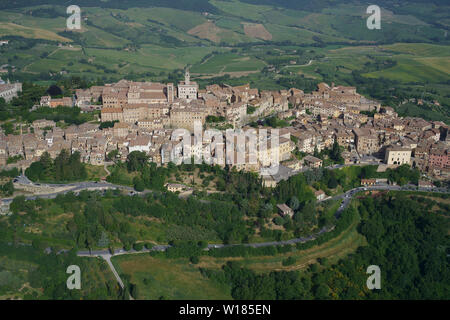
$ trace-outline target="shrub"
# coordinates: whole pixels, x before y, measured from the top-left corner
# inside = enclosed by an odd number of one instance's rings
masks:
[[[194,264],[198,264],[199,262],[199,257],[197,256],[192,256],[190,259],[191,263]]]
[[[296,259],[293,257],[291,256],[287,258],[282,261],[282,265],[284,266],[288,266],[292,265],[296,263]]]

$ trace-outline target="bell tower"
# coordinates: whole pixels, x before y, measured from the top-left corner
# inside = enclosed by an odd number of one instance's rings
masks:
[[[167,86],[167,97],[168,103],[172,103],[174,100],[174,84],[172,83],[168,83]]]
[[[185,84],[188,85],[190,84],[190,73],[188,69],[186,69],[185,74]]]

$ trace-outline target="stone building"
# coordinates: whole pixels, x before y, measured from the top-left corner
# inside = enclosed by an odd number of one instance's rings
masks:
[[[385,154],[385,163],[389,165],[398,165],[407,164],[409,165],[411,161],[411,156],[412,150],[410,149],[398,147],[390,147],[386,149]]]
[[[113,121],[123,121],[123,112],[122,108],[106,107],[107,108],[102,108],[101,113],[101,120],[102,122]]]
[[[183,99],[189,101],[196,99],[197,99],[198,88],[198,84],[195,82],[191,82],[190,79],[190,74],[188,70],[187,70],[185,74],[185,81],[180,83],[178,86],[178,97],[179,99]]]
[[[17,82],[12,84],[9,81],[5,84],[0,84],[0,98],[2,98],[7,102],[11,101],[13,98],[18,96],[18,92],[22,92],[22,83]]]
[[[309,155],[303,158],[305,165],[309,166],[311,168],[318,168],[322,166],[322,160],[313,156]]]
[[[379,151],[379,140],[377,135],[369,130],[360,128],[354,128],[353,131],[355,134],[356,139],[355,137],[356,148],[358,152],[359,153],[363,155],[375,153]]]
[[[208,114],[205,108],[198,108],[186,107],[184,108],[173,108],[170,112],[170,123],[173,128],[183,128],[193,132],[194,128],[194,122],[199,121],[203,126],[206,120]]]

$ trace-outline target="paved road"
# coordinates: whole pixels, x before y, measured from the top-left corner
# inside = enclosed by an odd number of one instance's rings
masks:
[[[73,187],[68,190],[47,194],[36,195],[27,197],[26,200],[33,200],[37,198],[54,198],[59,194],[70,192],[77,192],[88,189],[115,189],[117,188],[129,191],[131,195],[138,194],[144,194],[152,191],[136,192],[133,188],[125,186],[112,184],[107,182],[78,182],[67,184],[43,184],[41,186],[62,187]],[[342,202],[336,213],[336,217],[339,218],[342,212],[347,208],[355,194],[362,191],[371,190],[393,190],[416,191],[428,191],[449,193],[446,188],[419,189],[414,185],[397,186],[391,185],[377,185],[368,187],[360,187],[349,190],[345,193],[325,200],[337,200],[342,199]],[[239,244],[255,248],[268,246],[292,244],[309,241],[313,240],[323,233],[331,231],[334,227],[330,228],[324,228],[315,234],[307,237],[303,237],[282,241],[267,242],[261,243]],[[96,251],[79,251],[77,255],[84,256],[106,256],[111,254],[108,250],[98,250]],[[38,186],[42,184],[34,184],[23,174],[15,179],[19,183]],[[139,252],[160,251],[165,251],[171,245],[158,245],[149,250],[147,248]],[[209,244],[207,250],[215,248],[222,248],[236,246],[235,244]],[[114,255],[138,253],[134,250],[125,251],[124,249],[119,249]],[[331,169],[338,169],[349,165],[335,165],[328,167]],[[2,200],[5,203],[11,202],[14,198],[6,198]]]
[[[117,188],[129,191],[132,194],[144,194],[152,191],[136,192],[133,188],[120,185],[117,185],[106,182],[78,182],[67,184],[42,184],[42,186],[66,187],[68,186],[73,188],[59,192],[30,196],[25,199],[29,200],[33,200],[37,198],[54,198],[59,194],[70,192],[77,192],[88,189],[113,189]],[[378,185],[367,187],[360,187],[349,190],[343,194],[332,197],[324,200],[343,200],[336,213],[336,217],[339,218],[341,214],[348,206],[355,193],[367,190],[400,190],[409,191],[418,190],[417,186],[413,185],[398,186],[390,185]],[[283,241],[267,242],[261,243],[241,244],[242,245],[256,248],[268,246],[292,244],[309,241],[313,240],[323,233],[331,231],[334,227],[330,228],[324,228],[315,234],[307,237],[302,237]],[[109,250],[99,250],[91,252],[85,251],[79,251],[77,255],[84,256],[101,256],[110,255]],[[145,249],[140,252],[159,251],[165,251],[171,245],[156,245],[151,250]],[[207,250],[214,248],[222,248],[236,246],[235,244],[209,244]],[[16,178],[19,183],[28,184],[41,185],[35,184],[24,175],[22,175]],[[421,189],[418,191],[424,191],[443,192],[448,193],[449,191],[444,188],[435,188],[431,189]],[[138,253],[134,250],[126,251],[120,248],[114,255]],[[336,165],[328,167],[331,169],[338,169],[349,165]],[[3,203],[11,202],[14,198],[4,198]]]
[[[59,194],[63,194],[68,192],[72,192],[76,193],[82,190],[97,189],[103,190],[108,189],[120,189],[129,191],[130,195],[139,194],[144,194],[152,191],[148,190],[142,193],[135,192],[133,188],[119,185],[112,184],[107,182],[82,182],[67,184],[35,184],[24,175],[22,175],[14,179],[14,181],[25,185],[45,186],[54,187],[72,187],[63,191],[45,194],[30,196],[25,199],[29,200],[33,200],[37,198],[54,198]],[[131,254],[154,251],[164,251],[171,247],[170,245],[157,245],[150,249],[144,249],[138,252],[133,249],[128,251],[121,249],[112,254],[107,250],[79,251],[77,255],[86,257],[99,256],[105,260],[113,273],[120,286],[124,289],[124,284],[111,261],[111,257],[115,255]],[[347,208],[355,194],[361,191],[376,190],[419,190],[415,185],[407,185],[402,187],[398,186],[384,185],[379,185],[375,186],[354,188],[340,195],[325,200],[337,200],[342,199],[342,202],[336,213],[336,218],[340,217],[343,211]],[[205,250],[216,249],[230,247],[239,245],[256,248],[281,245],[290,245],[302,242],[312,241],[322,234],[333,230],[334,226],[330,228],[323,228],[315,234],[305,237],[296,238],[288,240],[259,243],[239,244],[209,244]],[[443,192],[448,193],[449,191],[443,188],[435,188],[431,189],[422,189],[418,191],[426,191]],[[349,165],[334,165],[327,168],[338,169]],[[2,199],[3,203],[8,203],[12,202],[13,198]],[[130,300],[133,300],[133,296],[129,295]]]
[[[171,245],[157,245],[152,248],[139,251],[132,249],[128,251],[121,249],[117,251],[112,255],[109,250],[78,251],[77,255],[86,257],[99,256],[106,260],[118,282],[121,287],[124,287],[123,282],[114,267],[110,259],[114,255],[134,254],[155,251],[164,251],[171,247]],[[343,194],[327,199],[328,200],[337,200],[342,199],[342,202],[336,213],[336,218],[339,218],[344,210],[348,207],[354,195],[361,191],[382,190],[386,190],[390,191],[397,190],[402,190],[406,191],[411,190],[417,190],[417,187],[413,185],[400,186],[384,185],[376,185],[378,186],[360,187],[349,190]],[[243,246],[257,248],[269,246],[288,245],[292,245],[298,243],[312,241],[322,234],[333,230],[335,226],[328,228],[324,227],[320,231],[313,235],[282,241],[265,242],[261,243],[239,244],[209,244],[205,250],[216,249],[242,245]],[[443,192],[448,193],[448,190],[434,188],[436,192]],[[133,299],[130,294],[128,298]]]
[[[26,200],[34,200],[37,198],[51,199],[56,197],[59,194],[65,194],[71,192],[78,193],[83,190],[97,190],[116,189],[120,189],[128,191],[132,195],[141,193],[137,192],[131,187],[120,185],[113,184],[108,182],[80,182],[65,184],[48,184],[34,183],[30,180],[24,175],[22,175],[15,178],[14,181],[21,184],[26,185],[32,185],[36,186],[62,188],[60,187],[69,188],[62,191],[55,192],[44,194],[39,194],[31,196],[26,197]],[[7,204],[12,202],[14,198],[2,198],[3,203]],[[143,193],[147,193],[150,191],[142,192]]]
[[[111,261],[111,256],[110,254],[108,255],[103,255],[102,258],[106,261],[113,273],[115,277],[122,289],[124,289],[124,285],[123,282],[120,277],[116,270]]]
[[[59,194],[64,194],[70,192],[78,193],[83,190],[91,190],[120,189],[128,191],[130,195],[139,194],[145,194],[153,191],[148,190],[141,192],[137,192],[131,187],[120,185],[110,183],[105,181],[101,182],[95,182],[91,181],[83,182],[77,182],[65,184],[53,184],[35,183],[30,180],[23,174],[14,179],[13,181],[24,185],[61,188],[71,188],[61,191],[44,194],[40,194],[26,197],[26,200],[34,200],[37,198],[51,199],[56,197]],[[336,164],[325,168],[330,169],[338,169],[349,166],[356,165],[354,164],[340,165]],[[3,203],[8,204],[12,202],[14,198],[2,198]],[[309,168],[304,168],[301,170],[292,172],[293,175],[310,170]],[[379,164],[379,162],[372,162],[374,163],[355,164],[358,165],[375,164]]]
[[[111,261],[111,254],[108,254],[100,256],[107,262],[107,263],[114,275],[121,288],[124,289],[124,284],[118,273],[115,268]],[[130,300],[134,300],[134,299],[129,292],[128,295]]]

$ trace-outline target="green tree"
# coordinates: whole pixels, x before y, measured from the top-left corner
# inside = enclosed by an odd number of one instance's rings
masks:
[[[109,239],[106,232],[104,231],[102,231],[100,239],[98,241],[98,246],[102,248],[108,247],[109,243]]]
[[[137,176],[133,178],[133,182],[134,188],[136,191],[141,192],[145,190],[145,185],[143,179]]]
[[[145,152],[136,151],[132,151],[127,157],[127,165],[128,171],[132,172],[135,171],[142,171],[145,166],[147,165],[149,157],[147,156]]]
[[[190,259],[191,263],[194,264],[198,264],[199,262],[199,257],[197,256],[192,256]]]
[[[111,151],[107,154],[107,160],[112,161],[116,161],[117,159],[118,153],[119,155],[119,150],[116,149]]]
[[[338,163],[342,163],[343,161],[343,159],[341,155],[341,149],[337,141],[337,139],[335,139],[332,148],[330,152],[330,158],[334,161]]]
[[[300,203],[297,197],[296,196],[292,196],[290,200],[289,201],[289,207],[294,210],[294,211],[298,209],[300,205]]]

